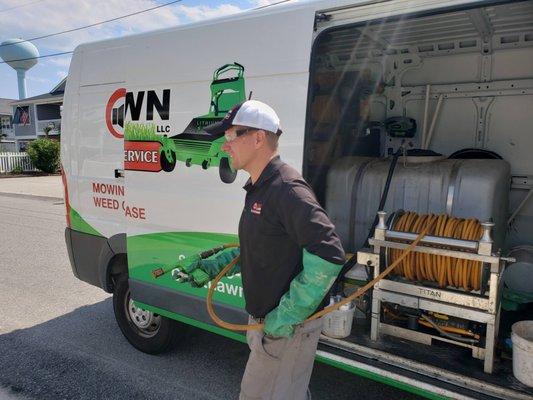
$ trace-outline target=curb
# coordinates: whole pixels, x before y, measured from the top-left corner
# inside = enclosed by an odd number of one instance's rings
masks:
[[[62,197],[44,196],[27,194],[17,193],[4,192],[0,192],[0,196],[7,197],[24,198],[29,199],[40,200],[59,201],[64,202],[64,198]]]

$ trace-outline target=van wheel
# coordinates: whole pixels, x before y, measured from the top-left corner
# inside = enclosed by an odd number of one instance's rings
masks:
[[[220,160],[219,169],[219,174],[220,178],[223,182],[228,184],[233,183],[236,178],[237,174],[237,171],[232,169],[228,158],[223,158]]]
[[[175,168],[176,162],[176,155],[174,151],[171,151],[172,159],[172,161],[168,161],[166,155],[164,151],[162,151],[160,157],[161,168],[166,172],[171,172]]]
[[[187,327],[165,317],[140,308],[136,306],[130,296],[130,292],[128,282],[128,276],[125,274],[121,274],[116,281],[116,285],[113,295],[113,307],[116,320],[123,334],[130,343],[137,349],[145,353],[152,354],[158,354],[170,351],[186,331]]]

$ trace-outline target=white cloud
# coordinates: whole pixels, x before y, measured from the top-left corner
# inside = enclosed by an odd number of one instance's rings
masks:
[[[59,67],[63,67],[68,68],[70,65],[70,55],[64,55],[66,56],[61,56],[43,59],[41,61],[42,64],[48,64]]]
[[[274,0],[253,0],[252,3],[256,6],[265,6],[270,4],[276,1]]]
[[[0,42],[10,38],[19,38],[27,39],[76,28],[114,18],[156,6],[161,4],[163,0],[69,0],[48,0],[0,13]],[[41,55],[59,52],[72,51],[78,44],[176,26],[185,23],[232,14],[243,10],[237,6],[230,4],[235,0],[224,0],[207,6],[205,0],[186,0],[187,4],[175,4],[86,29],[34,41]],[[48,90],[51,84],[56,84],[58,80],[69,67],[71,55],[56,57],[42,58],[37,65],[28,72],[28,80],[34,84],[28,84],[28,95],[36,95]],[[0,83],[0,97],[16,96],[11,86]],[[20,5],[20,0],[0,0],[0,9],[6,9]],[[7,71],[11,81],[14,75],[8,66],[0,64],[0,70]]]
[[[29,73],[26,76],[27,81],[30,81],[43,84],[49,84],[53,82],[50,79],[37,76],[36,76]]]
[[[204,6],[188,6],[182,5],[178,7],[181,12],[191,21],[196,21],[228,15],[243,11],[243,10],[238,7],[234,5],[226,4],[222,4],[216,7]]]
[[[130,0],[126,2],[122,0],[79,0],[72,2],[54,0],[53,7],[44,2],[35,5],[17,9],[16,18],[10,18],[6,15],[0,27],[0,38],[21,37],[27,39],[91,24],[156,6],[154,0]],[[168,6],[113,22],[74,32],[51,37],[46,39],[37,40],[33,43],[39,48],[48,49],[55,51],[67,51],[71,50],[80,43],[118,36],[126,32],[134,33],[180,24],[180,20],[176,7]],[[16,4],[19,0],[10,0],[3,6],[8,7]]]
[[[59,0],[49,0],[18,9],[3,13],[0,28],[0,42],[9,38],[18,37],[28,39],[92,24],[156,6],[155,0],[130,0],[126,2],[122,0],[76,0],[75,2]],[[181,4],[172,5],[90,28],[34,41],[41,55],[72,50],[81,43],[128,35],[153,30],[175,26],[187,21],[192,22],[240,12],[240,8],[234,5],[223,3],[212,7],[204,5],[188,6]],[[69,68],[71,56],[67,55],[62,57],[43,58],[32,71],[32,75],[45,74],[52,80],[56,78],[54,69],[64,70]],[[7,0],[2,2],[2,9],[18,6],[19,0]],[[38,67],[49,67],[44,70]]]
[[[67,71],[63,70],[58,70],[57,72],[56,70],[56,75],[59,79],[60,80],[61,80],[67,76]]]
[[[19,8],[14,12],[9,12],[2,16],[2,24],[0,24],[0,41],[14,37],[20,37],[27,39],[92,24],[153,7],[159,5],[153,0],[130,0],[126,2],[122,0],[79,0],[75,2],[55,0],[48,0],[54,2],[53,7],[45,1],[31,6]],[[68,51],[72,50],[80,43],[98,40],[175,26],[190,21],[194,21],[226,15],[242,11],[238,6],[224,3],[213,7],[204,5],[188,6],[177,4],[164,7],[90,28],[34,41],[42,55],[51,52]],[[20,0],[8,0],[3,2],[3,8],[15,7]]]
[[[279,2],[281,0],[251,0],[251,1],[255,8],[256,7],[260,7],[269,5],[275,3]]]

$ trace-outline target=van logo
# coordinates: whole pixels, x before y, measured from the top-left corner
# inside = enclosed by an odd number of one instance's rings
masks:
[[[161,155],[161,143],[156,141],[130,141],[126,140],[124,143],[124,169],[129,170],[157,172],[162,171],[162,165],[160,161],[161,156],[165,157],[165,154]]]
[[[154,90],[133,92],[129,92],[124,88],[118,88],[110,97],[106,105],[105,116],[106,125],[110,133],[115,137],[120,139],[124,137],[123,127],[125,119],[133,121],[140,121],[142,116],[147,121],[154,121],[154,109],[161,120],[169,120],[170,102],[170,89],[164,89],[162,92],[162,100]],[[167,124],[166,126],[158,127],[158,131],[167,132],[171,129]],[[146,104],[145,108],[142,107]]]

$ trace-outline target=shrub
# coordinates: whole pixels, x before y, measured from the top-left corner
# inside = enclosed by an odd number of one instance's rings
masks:
[[[15,174],[14,175],[18,174],[22,174],[24,172],[22,167],[18,165],[16,166],[11,170],[11,174]]]
[[[42,139],[38,139],[30,143],[28,147],[27,152],[31,159],[35,167],[44,172],[49,173],[56,172],[59,166],[60,146],[59,142],[58,142],[46,138]]]

